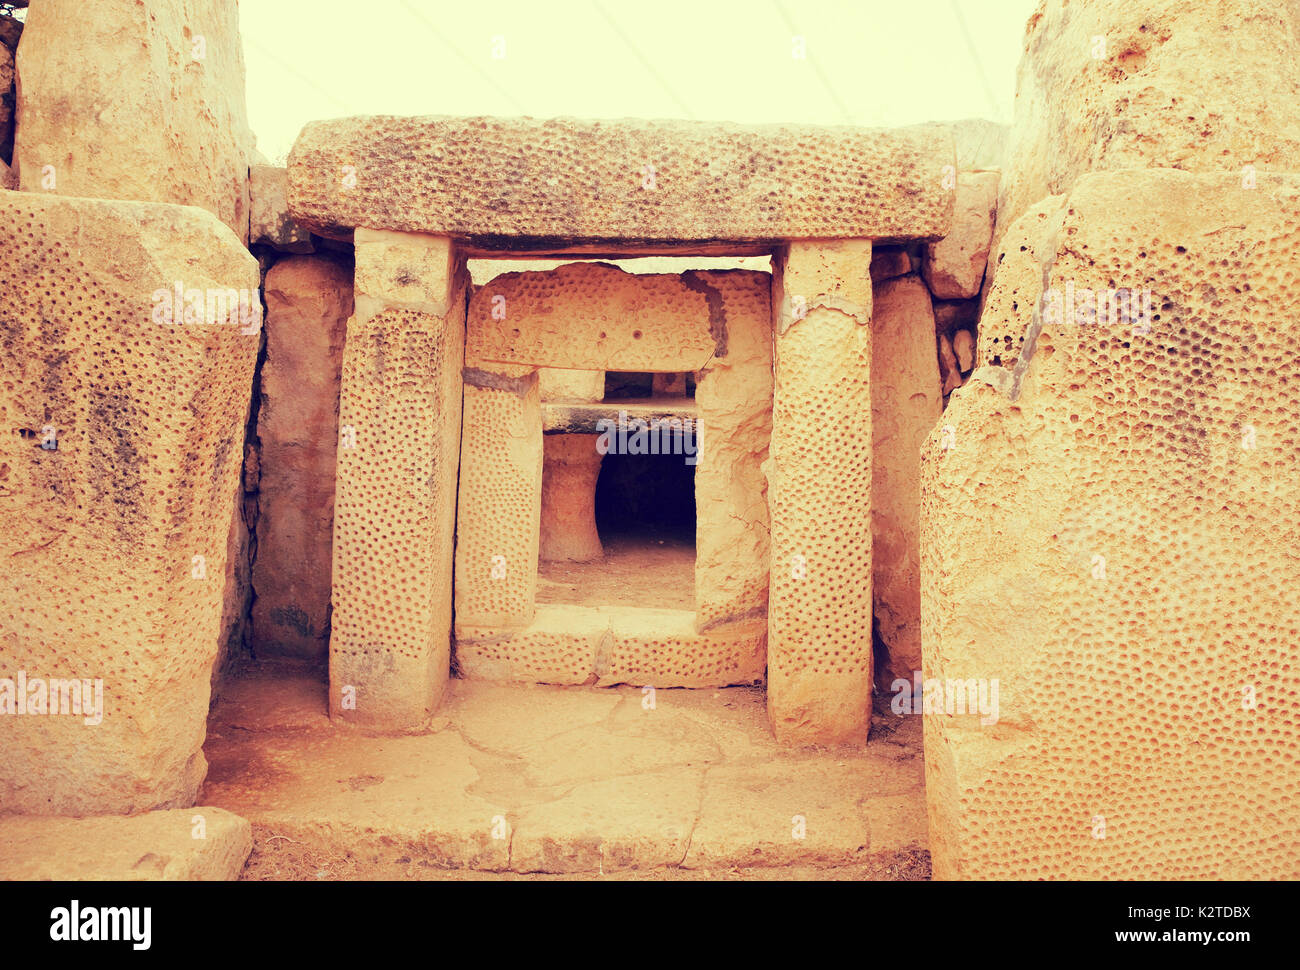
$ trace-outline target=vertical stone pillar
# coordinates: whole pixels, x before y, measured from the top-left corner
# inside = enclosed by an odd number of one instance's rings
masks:
[[[698,417],[694,484],[697,521],[695,575],[696,629],[702,633],[740,621],[764,625],[770,581],[769,515],[763,469],[771,434],[773,394],[771,285],[765,274],[748,271],[718,271],[689,273],[693,288],[707,293],[725,321],[725,343],[700,372],[695,395]],[[684,373],[679,386],[685,390]]]
[[[588,434],[559,434],[545,437],[541,506],[540,560],[545,561],[590,562],[602,559],[604,552],[595,521],[594,498],[604,455],[596,447],[599,436]]]
[[[356,230],[355,315],[349,320],[343,364],[335,509],[330,690],[332,715],[378,727],[399,729],[417,726],[438,704],[449,673],[453,537],[460,438],[465,315],[468,275],[452,240],[434,235]]]
[[[772,545],[768,661],[768,712],[777,739],[784,744],[825,744],[866,741],[870,721],[872,680],[872,530],[871,511],[872,453],[870,377],[871,245],[869,240],[792,242],[773,259],[773,303],[776,369],[770,457],[767,466]]]
[[[545,436],[539,557],[543,561],[589,562],[601,559],[604,553],[595,522],[594,499],[603,456],[596,448],[597,435],[558,434]],[[541,401],[598,402],[604,398],[604,372],[543,367],[539,372]]]
[[[540,527],[543,443],[538,371],[527,365],[487,364],[465,368],[465,404],[455,566],[456,624],[496,628],[526,626],[534,616]]]

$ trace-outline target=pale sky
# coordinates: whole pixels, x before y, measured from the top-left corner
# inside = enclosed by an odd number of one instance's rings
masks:
[[[1009,123],[1025,24],[1038,0],[458,0],[241,0],[239,7],[247,71],[248,110],[259,148],[272,161],[283,161],[304,122],[362,114],[688,118],[754,123],[780,122],[890,126],[978,117]]]

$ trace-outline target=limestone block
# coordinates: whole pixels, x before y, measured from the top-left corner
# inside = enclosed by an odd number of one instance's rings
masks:
[[[945,398],[962,384],[962,377],[951,338],[948,334],[939,334],[938,339],[938,361],[942,393]]]
[[[605,375],[603,371],[595,370],[581,370],[557,368],[540,368],[539,373],[539,390],[542,402],[589,402],[600,401],[604,396]]]
[[[985,119],[965,119],[947,125],[953,136],[956,151],[957,171],[962,172],[1000,170],[1004,167],[1009,144],[1011,125],[995,122]]]
[[[539,557],[541,561],[589,562],[601,559],[604,554],[595,519],[594,496],[604,454],[597,449],[598,435],[563,434],[545,436],[543,451],[544,460],[541,497]]]
[[[913,270],[911,256],[905,248],[899,247],[890,247],[873,249],[871,268],[871,277],[874,283],[906,274]]]
[[[97,816],[82,818],[38,816],[13,816],[0,818],[0,839],[6,847],[0,858],[0,879],[18,881],[146,881],[228,881],[237,879],[254,845],[249,821],[221,808],[202,806],[193,808],[156,811],[134,816]]]
[[[1107,312],[1091,322],[1051,312],[1029,324],[1016,368],[983,367],[953,397],[943,419],[953,432],[931,434],[922,454],[922,605],[925,672],[932,679],[997,687],[995,720],[945,704],[925,714],[926,789],[936,878],[1287,879],[1300,875],[1299,788],[1300,667],[1295,664],[1300,595],[1294,582],[1299,535],[1300,432],[1294,388],[1300,380],[1294,333],[1300,272],[1300,176],[1261,176],[1254,188],[1243,188],[1239,175],[1154,170],[1085,174],[1059,204],[1060,233],[1038,257],[1046,293],[1023,293],[1033,304],[1071,285],[1078,294],[1130,286],[1149,289],[1153,312],[1144,325]],[[1000,274],[993,287],[1027,285],[1028,276]]]
[[[738,270],[689,272],[692,287],[705,290],[710,308],[716,307],[725,327],[726,353],[715,355],[699,374],[695,398],[699,422],[695,474],[696,534],[695,594],[697,627],[702,631],[766,615],[769,582],[770,538],[766,480],[762,471],[771,436],[773,388],[771,274]]]
[[[762,618],[729,624],[725,628],[699,633],[691,611],[640,607],[539,604],[531,623],[520,629],[463,624],[458,615],[456,626],[456,658],[462,674],[467,679],[503,682],[653,686],[658,687],[709,687],[761,683],[764,677],[766,629]]]
[[[940,299],[962,299],[974,297],[979,294],[987,263],[994,222],[1000,176],[995,172],[963,173],[958,176],[955,211],[951,231],[941,240],[927,245],[922,266],[924,278],[934,296]]]
[[[537,371],[520,367],[504,374],[466,369],[465,376],[460,487],[457,520],[455,606],[457,621],[476,626],[525,627],[533,617],[539,554],[543,465],[543,438]]]
[[[1056,248],[1064,214],[1063,195],[1045,198],[1029,208],[1024,216],[1008,227],[999,245],[996,261],[989,266],[994,275],[983,312],[979,319],[979,336],[976,366],[1001,366],[1011,370],[1019,359],[1025,334],[1029,330],[1043,290],[1043,272]]]
[[[349,264],[322,256],[294,256],[278,261],[267,274],[265,285],[267,346],[263,366],[257,430],[261,442],[257,557],[252,574],[256,594],[252,614],[252,640],[258,656],[281,655],[324,661],[328,650],[335,481],[340,384],[347,320],[353,309],[353,276]]]
[[[1045,0],[1029,21],[1017,78],[1016,110],[998,218],[998,237],[1030,206],[1046,196],[1063,193],[1086,171],[1163,166],[1193,171],[1235,170],[1300,171],[1300,61],[1295,56],[1296,37],[1300,35],[1300,11],[1295,4],[1260,5],[1252,0],[1222,0],[1192,5],[1174,0],[1102,0],[1085,4]]]
[[[455,635],[456,660],[461,676],[467,679],[502,682],[576,685],[594,683],[598,654],[609,638],[610,618],[599,609],[564,605],[538,604],[530,624],[526,628],[480,627],[465,623],[457,616]]]
[[[871,510],[872,447],[870,379],[871,357],[871,243],[863,240],[792,244],[774,257],[773,311],[777,328],[775,394],[768,477],[772,548],[768,653],[768,711],[777,740],[787,744],[864,742],[869,726],[872,683],[872,533]]]
[[[289,217],[287,209],[287,170],[283,167],[253,164],[249,173],[250,214],[249,243],[269,245],[281,251],[300,254],[311,253],[314,248],[309,231],[299,226]]]
[[[975,349],[975,339],[973,333],[968,330],[958,330],[952,336],[952,345],[958,366],[962,374],[966,374],[970,372],[973,366]]]
[[[245,242],[248,235],[248,172],[253,139],[246,117],[242,48],[236,0],[102,0],[91,5],[77,0],[44,0],[29,11],[18,55],[19,87],[15,160],[23,191],[52,191],[65,195],[197,205],[215,214]]]
[[[934,326],[929,295],[919,278],[911,275],[876,285],[873,292],[872,331],[872,493],[874,614],[879,634],[888,651],[887,670],[876,673],[876,680],[887,687],[895,677],[911,678],[913,671],[921,669],[919,545],[919,486],[921,446],[943,412],[938,364],[934,349]]]
[[[687,611],[652,608],[609,608],[603,608],[609,616],[611,633],[607,656],[597,658],[598,683],[607,686],[623,683],[661,687],[713,687],[763,682],[766,659],[766,625],[763,617],[738,621],[717,629],[699,632],[696,617]]]
[[[947,233],[953,198],[943,186],[944,169],[954,161],[952,133],[936,124],[889,130],[783,125],[745,127],[732,124],[628,120],[608,121],[373,116],[310,123],[302,131],[289,157],[290,209],[295,220],[331,236],[359,227],[467,235],[480,248],[518,248],[518,236],[539,240],[632,240],[665,241],[762,240],[859,237],[891,240],[940,238]]]
[[[463,260],[450,240],[431,236],[357,233],[354,316],[348,322],[343,361],[339,418],[340,446],[346,434],[355,447],[339,447],[335,498],[332,631],[330,645],[331,714],[392,730],[418,726],[439,702],[449,674],[453,543],[460,441],[465,302],[469,283]],[[354,690],[355,708],[348,707],[344,687]]]
[[[222,619],[229,529],[235,512],[260,321],[257,264],[234,235],[211,215],[195,208],[1,192],[0,249],[20,272],[0,280],[0,426],[0,531],[0,706],[0,804],[9,812],[49,814],[129,813],[192,804],[206,767],[201,748]],[[53,679],[91,681],[93,699],[59,691],[57,716],[44,698]],[[64,713],[81,699],[83,715]],[[27,696],[15,698],[22,675]],[[8,714],[22,704],[31,715]]]
[[[604,263],[571,263],[549,271],[509,273],[498,276],[475,292],[470,304],[466,359],[470,366],[492,369],[494,362],[595,371],[691,371],[703,368],[714,354],[726,352],[725,309],[708,303],[714,294],[696,282],[698,275],[632,274]]]

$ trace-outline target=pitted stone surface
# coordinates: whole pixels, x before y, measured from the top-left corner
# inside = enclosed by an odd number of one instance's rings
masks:
[[[774,258],[774,278],[783,281],[772,296],[776,325],[776,375],[770,456],[765,466],[771,518],[771,579],[769,604],[768,707],[777,739],[790,744],[861,743],[867,739],[872,687],[872,453],[870,241],[850,240],[794,244]]]
[[[1300,61],[1294,51],[1300,31],[1300,9],[1293,3],[1260,5],[1254,0],[1219,0],[1193,5],[1174,0],[1095,0],[1089,3],[1043,0],[1028,23],[1017,79],[1016,108],[998,214],[997,238],[1027,209],[1047,195],[1065,193],[1083,172],[1163,166],[1191,171],[1237,171],[1241,180],[1250,168],[1261,173],[1300,171]]]
[[[632,274],[607,263],[571,263],[553,270],[503,274],[477,289],[470,303],[466,355],[469,366],[488,368],[501,363],[594,371],[691,371],[703,369],[715,354],[727,352],[727,308],[721,292],[706,285],[711,272],[687,274]]]
[[[335,510],[332,630],[330,644],[331,713],[379,727],[399,730],[417,725],[436,708],[449,672],[455,508],[460,447],[465,298],[470,279],[450,240],[418,235],[357,234],[354,316],[348,322],[342,369]],[[352,688],[354,707],[349,707],[344,688]]]
[[[1037,255],[1052,291],[1149,286],[1154,306],[1149,332],[1127,320],[1031,324],[1014,370],[986,366],[952,397],[943,422],[924,445],[922,476],[922,582],[925,673],[933,679],[998,681],[997,723],[981,724],[979,714],[926,713],[927,798],[937,878],[1262,879],[1300,876],[1297,733],[1300,722],[1300,593],[1295,585],[1300,434],[1294,389],[1300,385],[1294,334],[1300,278],[1300,177],[1262,175],[1254,189],[1243,188],[1240,177],[1152,170],[1085,174],[1060,203],[1061,232]],[[1037,302],[1026,275],[1012,275],[1024,302]]]
[[[33,711],[33,695],[23,698],[31,715],[12,716],[0,684],[0,806],[11,812],[50,814],[128,813],[191,803],[206,768],[200,749],[221,628],[229,531],[236,511],[245,432],[260,326],[257,265],[233,233],[210,214],[194,207],[89,200],[0,191],[0,247],[10,268],[0,286],[0,555],[0,679],[102,679],[103,721],[91,725],[81,716]],[[240,319],[240,290],[250,319]],[[176,284],[187,297],[175,305]]]
[[[293,219],[329,234],[345,234],[355,226],[465,236],[490,246],[509,237],[560,240],[710,241],[863,237],[883,240],[932,239],[945,236],[951,219],[952,193],[944,187],[944,167],[955,164],[952,133],[939,124],[887,130],[793,125],[756,126],[676,121],[609,121],[374,116],[308,123],[289,157],[289,203]]]

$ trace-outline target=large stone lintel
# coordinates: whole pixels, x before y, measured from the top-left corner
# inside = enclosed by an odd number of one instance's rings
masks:
[[[670,121],[368,116],[309,123],[302,131],[289,158],[289,209],[293,219],[325,235],[345,236],[355,227],[436,233],[466,238],[470,248],[488,251],[509,248],[564,250],[576,245],[615,246],[630,240],[653,246],[685,242],[710,244],[826,238],[870,238],[885,242],[941,238],[948,233],[953,207],[951,177],[956,160],[951,132],[938,124],[889,129],[795,125],[741,126],[732,124]]]

